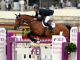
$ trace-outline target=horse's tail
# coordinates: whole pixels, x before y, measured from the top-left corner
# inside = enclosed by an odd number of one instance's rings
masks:
[[[66,25],[66,26],[70,32],[71,26],[70,25]]]

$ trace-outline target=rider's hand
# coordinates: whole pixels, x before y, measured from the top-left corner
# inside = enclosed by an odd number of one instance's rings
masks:
[[[33,18],[33,20],[37,20],[37,18]]]

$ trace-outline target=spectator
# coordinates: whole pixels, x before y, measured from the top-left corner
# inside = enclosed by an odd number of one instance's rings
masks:
[[[60,0],[60,7],[63,8],[64,7],[64,3],[63,0]]]
[[[8,9],[10,12],[11,8],[11,4],[8,4]]]
[[[2,9],[4,11],[6,8],[5,9],[6,5],[6,4],[4,0],[2,0],[0,4],[1,11]]]
[[[49,8],[50,10],[54,10],[55,9],[54,5],[51,5]]]
[[[71,7],[72,5],[71,1],[66,1],[66,5],[67,7]]]

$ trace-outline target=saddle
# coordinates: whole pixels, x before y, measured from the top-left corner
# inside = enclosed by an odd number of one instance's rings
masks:
[[[52,29],[56,26],[54,25],[56,24],[52,23],[54,21],[50,20],[46,23],[45,22],[42,18],[37,18],[37,20],[41,22],[43,26],[48,28],[50,30],[54,30]]]

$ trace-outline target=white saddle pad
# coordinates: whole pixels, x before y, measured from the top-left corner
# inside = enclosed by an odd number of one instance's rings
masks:
[[[52,28],[55,28],[55,24],[56,23],[52,22],[51,23]],[[43,22],[42,20],[42,25],[45,27],[47,27]]]

